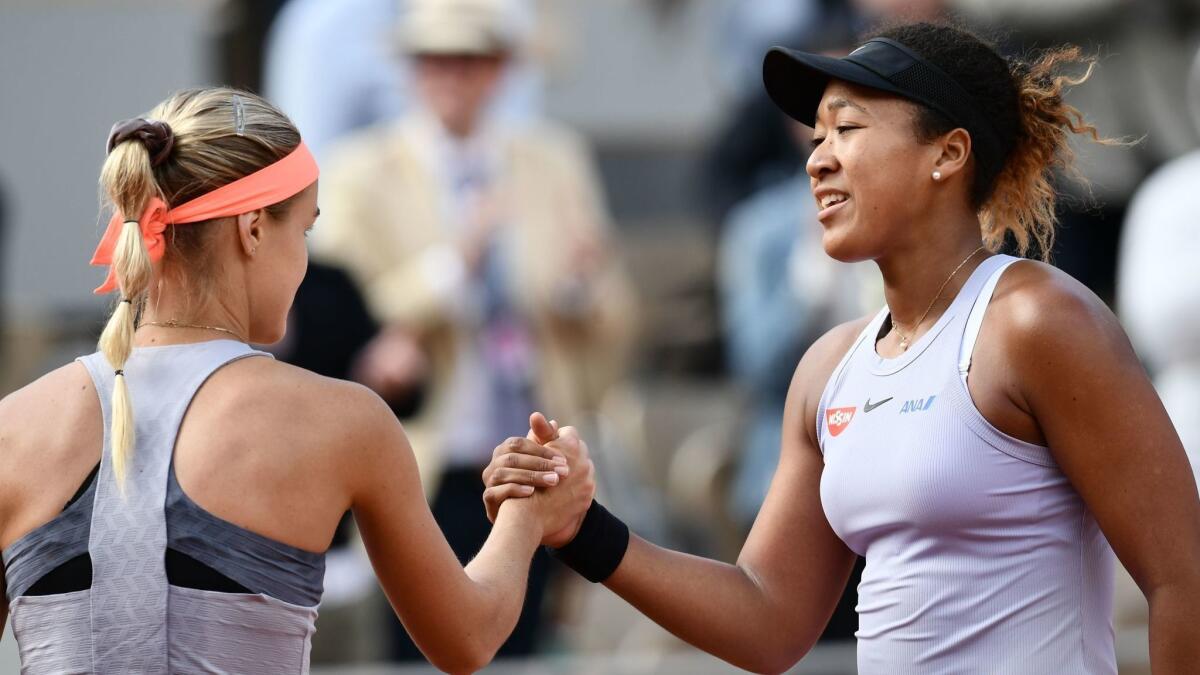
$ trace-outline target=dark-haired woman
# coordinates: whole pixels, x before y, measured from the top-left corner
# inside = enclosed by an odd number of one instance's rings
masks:
[[[865,673],[1116,673],[1110,617],[1113,551],[1140,584],[1151,605],[1151,658],[1156,673],[1196,672],[1200,652],[1200,501],[1181,444],[1117,322],[1101,302],[1075,281],[1045,264],[995,254],[1008,235],[1024,250],[1051,250],[1055,194],[1048,175],[1053,165],[1069,163],[1068,136],[1097,133],[1061,97],[1063,86],[1079,82],[1057,76],[1058,65],[1078,61],[1077,50],[1052,51],[1031,64],[1009,63],[978,39],[958,29],[916,23],[887,31],[840,60],[776,48],[763,63],[766,88],[783,111],[816,128],[808,169],[827,253],[841,261],[875,260],[884,277],[887,305],[880,313],[833,329],[808,351],[795,373],[786,406],[781,459],[768,497],[735,566],[668,551],[631,536],[621,523],[595,504],[579,527],[558,534],[559,556],[591,579],[602,582],[674,634],[741,667],[764,672],[785,671],[817,640],[841,592],[857,554],[867,561],[859,591],[858,671]],[[514,469],[535,458],[501,454],[487,471],[489,509],[526,481]]]

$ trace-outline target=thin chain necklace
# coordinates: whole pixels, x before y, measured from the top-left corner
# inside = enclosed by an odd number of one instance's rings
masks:
[[[985,249],[985,246],[981,246],[970,253],[951,273],[941,285],[936,294],[924,312],[914,325],[911,335],[916,331],[926,318],[948,284],[967,262],[973,258],[976,254]],[[889,316],[891,327],[900,337],[900,347],[902,351],[906,351],[910,343],[910,336],[903,333],[899,328],[894,318]]]
[[[214,331],[222,332],[230,335],[242,342],[249,342],[245,338],[231,330],[220,326],[211,326],[183,323],[174,319],[163,322],[154,322],[148,321],[140,323],[138,327],[145,326],[151,326],[167,328],[183,328]]]

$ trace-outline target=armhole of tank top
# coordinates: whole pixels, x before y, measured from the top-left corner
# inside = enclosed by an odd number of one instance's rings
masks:
[[[959,377],[965,387],[973,357],[973,353],[986,312],[995,289],[1002,275],[1011,265],[1020,259],[1011,258],[1004,262],[995,270],[984,284],[975,300],[965,325],[963,336],[960,345],[958,363]]]
[[[956,389],[951,399],[960,409],[966,423],[980,438],[999,451],[1018,460],[1045,467],[1058,467],[1048,448],[1027,442],[1010,436],[991,424],[974,403],[967,381],[975,346],[983,319],[998,281],[1006,269],[1020,259],[1009,257],[991,275],[980,290],[965,325],[962,342],[960,346],[957,381],[950,384]]]
[[[831,374],[823,388],[816,413],[816,430],[819,449],[822,455],[824,454],[824,442],[825,438],[823,421],[830,396],[840,381],[852,357],[862,344],[869,336],[878,332],[880,324],[889,310],[885,305],[868,323],[853,342]]]
[[[85,368],[92,382],[94,390],[97,394],[106,431],[104,441],[106,441],[110,414],[108,407],[110,403],[111,388],[105,376],[105,371],[111,367],[102,353],[97,352],[92,354],[76,358],[76,362],[81,363]]]

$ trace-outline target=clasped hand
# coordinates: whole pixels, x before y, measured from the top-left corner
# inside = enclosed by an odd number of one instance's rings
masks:
[[[530,416],[530,430],[526,438],[512,437],[495,448],[492,460],[483,473],[485,488],[483,498],[489,520],[495,522],[502,503],[511,499],[529,499],[534,502],[542,522],[544,535],[541,544],[556,548],[566,545],[577,533],[595,494],[594,466],[588,455],[587,446],[574,427],[558,427],[556,423],[550,422],[539,412]]]

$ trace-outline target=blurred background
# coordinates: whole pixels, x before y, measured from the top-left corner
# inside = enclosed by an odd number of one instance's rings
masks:
[[[641,534],[661,544],[734,561],[775,468],[784,395],[794,366],[808,345],[832,325],[875,310],[883,300],[874,267],[837,265],[823,255],[803,167],[808,131],[778,114],[761,89],[760,59],[770,45],[842,54],[880,20],[957,18],[1014,54],[1069,41],[1101,56],[1094,78],[1070,96],[1105,135],[1141,140],[1131,148],[1081,148],[1080,166],[1091,187],[1063,179],[1062,228],[1053,260],[1117,309],[1194,459],[1200,467],[1200,50],[1200,0],[227,0],[0,0],[0,395],[93,348],[109,307],[90,292],[102,275],[86,264],[105,220],[95,187],[110,124],[143,113],[176,88],[225,83],[263,93],[292,117],[322,164],[321,215],[312,239],[313,264],[295,304],[289,336],[273,349],[279,358],[369,385],[390,403],[414,439],[434,513],[459,555],[468,559],[486,535],[478,475],[488,457],[444,434],[448,409],[479,422],[480,442],[523,432],[521,416],[534,406],[582,428],[596,458],[602,500]],[[503,673],[723,673],[738,671],[682,644],[606,592],[539,557],[521,623],[492,670]],[[348,519],[329,554],[326,590],[313,648],[314,673],[428,671],[388,609]],[[1148,672],[1144,601],[1128,579],[1120,580],[1115,621],[1122,673]],[[794,672],[854,673],[854,582],[820,645]],[[397,257],[363,246],[365,230],[396,238]],[[0,672],[18,671],[10,633],[0,643]]]

